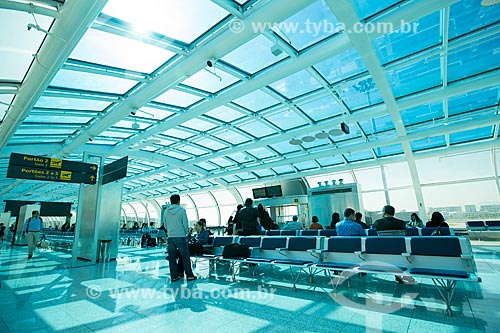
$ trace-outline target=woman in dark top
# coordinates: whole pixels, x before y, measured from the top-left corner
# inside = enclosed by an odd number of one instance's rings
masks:
[[[335,229],[335,225],[339,222],[340,222],[340,214],[337,212],[335,212],[332,214],[332,218],[331,223],[329,227],[329,229]]]
[[[426,227],[435,227],[433,228],[442,227],[448,227],[450,226],[446,223],[442,214],[438,212],[434,212],[431,217],[431,220],[426,223]]]
[[[258,204],[257,209],[259,213],[259,217],[261,226],[266,230],[271,230],[274,222],[267,211],[264,208],[262,204]]]

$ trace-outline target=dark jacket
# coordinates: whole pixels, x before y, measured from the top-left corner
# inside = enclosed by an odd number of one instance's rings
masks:
[[[252,206],[246,206],[240,210],[237,216],[238,220],[241,224],[242,228],[242,235],[258,235],[259,233],[257,228],[257,224],[259,215],[258,210]]]
[[[406,225],[404,221],[398,219],[393,217],[384,217],[375,221],[374,226],[377,231],[392,230],[404,230],[406,229]]]
[[[445,227],[449,227],[449,225],[444,221],[441,223],[437,221],[431,221],[433,220],[426,222],[426,227],[431,227],[436,228],[440,226],[444,228]]]

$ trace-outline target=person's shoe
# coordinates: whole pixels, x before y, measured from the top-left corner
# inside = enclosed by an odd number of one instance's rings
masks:
[[[188,276],[187,281],[192,281],[197,280],[197,277],[195,276],[191,276],[193,277],[189,277]]]
[[[171,282],[176,282],[180,280],[180,278],[178,277],[176,278],[171,278]]]
[[[404,282],[403,278],[402,278],[399,276],[395,276],[395,279],[398,284],[403,284]]]
[[[32,255],[28,255],[28,259],[32,259]]]

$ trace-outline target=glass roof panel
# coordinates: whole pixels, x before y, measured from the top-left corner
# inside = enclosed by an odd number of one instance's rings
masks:
[[[347,154],[343,154],[344,158],[345,157],[348,162],[353,162],[365,160],[373,159],[373,155],[371,151],[370,150],[366,150],[364,151],[360,151],[352,152]]]
[[[135,29],[140,32],[153,31],[189,44],[210,28],[225,17],[228,13],[220,7],[210,1],[200,0],[167,1],[161,0],[142,0],[138,7],[136,0],[109,0],[103,10],[103,13],[133,24]]]
[[[250,139],[232,130],[226,130],[222,132],[217,134],[214,134],[214,136],[229,143],[237,145],[238,144],[249,141]]]
[[[350,0],[350,1],[354,8],[360,19],[364,19],[382,11],[389,7],[401,1],[399,0],[381,0],[377,1],[367,0]]]
[[[392,156],[392,155],[403,154],[404,152],[403,148],[401,144],[395,144],[393,145],[375,148],[374,150],[377,157]]]
[[[185,108],[189,106],[202,99],[202,98],[197,96],[174,89],[170,89],[156,98],[154,101],[177,106]]]
[[[368,78],[360,81],[348,87],[343,89],[340,93],[343,101],[346,103],[350,110],[354,110],[380,103],[383,101],[380,93],[372,78],[368,76]]]
[[[315,169],[319,168],[318,167],[318,164],[317,164],[312,161],[304,161],[306,162],[294,163],[293,166],[300,171]]]
[[[320,83],[310,74],[306,70],[302,70],[292,75],[280,80],[275,82],[269,85],[286,97],[290,99],[317,89],[321,87]]]
[[[341,164],[345,163],[341,156],[328,156],[330,157],[326,157],[317,159],[315,160],[323,167]]]
[[[64,97],[54,97],[42,96],[35,105],[35,107],[42,108],[55,108],[59,109],[82,110],[89,110],[102,111],[112,103],[108,102],[100,101],[85,99],[81,99]]]
[[[439,119],[444,117],[443,107],[443,103],[441,101],[437,101],[430,104],[425,104],[415,107],[408,109],[401,110],[401,115],[403,122],[405,126],[421,123],[435,119]]]
[[[266,120],[272,123],[276,126],[283,130],[287,130],[293,128],[299,127],[307,124],[308,123],[293,110],[288,109],[284,111],[274,114],[275,115],[266,116]]]
[[[256,176],[248,172],[243,172],[245,173],[237,173],[236,176],[241,179],[244,180],[249,180],[256,179]]]
[[[283,59],[288,55],[284,52],[275,57],[271,52],[271,48],[274,43],[262,35],[260,35],[231,52],[221,59],[249,73],[253,74]],[[250,54],[253,56],[248,56]]]
[[[498,59],[500,51],[499,43],[500,37],[500,31],[490,36],[479,40],[475,40],[472,44],[468,44],[466,48],[457,52],[452,52],[448,54],[448,81],[450,82],[500,67],[500,63]],[[450,43],[449,47],[453,47],[453,43]]]
[[[45,131],[41,132],[40,128],[31,128],[31,126],[21,125],[17,131],[16,130],[16,135],[21,135],[19,136],[28,135],[49,136],[65,135],[69,135],[73,134],[75,130],[70,128],[51,128],[50,131]]]
[[[147,73],[151,73],[173,56],[174,53],[158,47],[135,40],[94,29],[89,29],[77,45],[71,54],[70,58],[129,70]]]
[[[430,88],[442,84],[440,68],[440,59],[436,57],[430,60],[424,59],[418,62],[401,68],[386,72],[387,78],[391,85],[395,97],[399,97]]]
[[[166,119],[168,117],[174,114],[174,112],[169,111],[161,109],[159,109],[151,107],[141,107],[138,111],[137,109],[136,115],[142,117],[155,119],[160,120]]]
[[[480,5],[480,1],[472,0],[463,0],[453,4],[450,8],[449,35],[449,39],[452,39],[458,36],[465,34],[498,21],[500,17],[500,6],[484,6]]]
[[[0,79],[11,80],[21,82],[34,59],[32,55],[37,53],[41,43],[45,39],[46,35],[33,29],[29,31],[26,28],[29,23],[35,23],[32,16],[20,11],[0,9],[0,21],[3,27],[0,33],[0,58],[3,64],[9,64],[0,66]],[[43,29],[48,31],[53,21],[52,18],[36,14],[38,25]]]
[[[201,163],[196,163],[195,165],[207,171],[211,171],[216,169],[218,168],[214,165],[210,163],[206,162],[199,162]]]
[[[226,167],[234,165],[234,163],[227,159],[221,157],[217,157],[219,158],[210,159],[210,163],[211,162],[221,167]]]
[[[265,108],[278,104],[278,101],[269,95],[260,90],[255,91],[237,99],[232,102],[236,102],[235,103],[253,111],[258,111]]]
[[[337,32],[336,30],[338,21],[324,1],[322,0],[316,2],[284,21],[278,24],[276,31],[282,38],[290,43],[296,50],[301,50],[324,39],[329,36]]]
[[[223,180],[229,183],[233,183],[238,182],[241,180],[235,176],[231,175],[227,175],[229,176],[225,176],[221,177]]]
[[[0,120],[2,120],[3,119],[8,107],[8,105],[10,105],[14,97],[14,95],[8,94],[0,94]],[[1,73],[0,76],[1,78]]]
[[[131,137],[133,134],[134,133],[117,132],[119,131],[106,130],[108,131],[104,131],[98,136],[101,137],[116,138],[123,139]]]
[[[254,156],[255,158],[259,159],[263,159],[274,156],[276,155],[270,151],[265,147],[258,147],[260,148],[256,148],[248,150],[247,153],[248,153]]]
[[[297,171],[289,165],[282,165],[284,166],[280,166],[272,167],[271,170],[272,170],[278,174],[280,174],[293,173]]]
[[[202,132],[204,132],[216,127],[218,127],[216,125],[198,118],[194,118],[187,121],[180,125],[191,129],[193,129]]]
[[[393,130],[395,127],[392,121],[392,119],[390,115],[386,115],[380,117],[368,119],[363,121],[360,121],[359,124],[363,130],[365,134],[374,134],[390,130]]]
[[[453,97],[449,99],[448,104],[448,112],[450,116],[467,112],[491,106],[498,104],[499,98],[499,85],[467,93],[463,95]]]
[[[231,122],[237,119],[239,119],[245,116],[245,114],[241,112],[235,110],[226,106],[221,106],[208,112],[205,115],[217,120],[223,121],[227,123]]]
[[[171,128],[164,132],[161,133],[163,134],[172,137],[180,139],[186,139],[191,137],[195,135],[192,133],[174,128]]]
[[[207,154],[207,151],[193,146],[191,145],[184,145],[176,148],[178,149],[178,150],[186,152],[194,155],[199,156]]]
[[[267,169],[263,169],[259,170],[253,171],[257,176],[262,177],[267,177],[276,175],[268,169]]]
[[[311,102],[303,104],[299,104],[300,109],[313,120],[318,121],[340,115],[343,113],[343,109],[339,104],[332,96],[329,95],[327,96]]]
[[[109,93],[124,94],[138,83],[136,81],[96,74],[61,69],[56,75],[49,86],[53,86],[76,89],[102,92]]]
[[[176,151],[169,151],[165,152],[160,152],[160,154],[171,157],[177,159],[182,160],[186,160],[190,158],[190,156],[188,155],[186,155]]]
[[[215,93],[234,83],[238,81],[237,78],[225,72],[220,70],[216,70],[215,74],[220,77],[220,79],[213,75],[212,72],[206,69],[204,69],[191,76],[183,82],[183,84],[203,90],[211,93]]]
[[[85,124],[92,119],[92,117],[70,116],[71,115],[66,116],[60,115],[49,115],[41,114],[39,115],[31,113],[25,120],[25,122],[38,123],[47,123],[64,124],[81,125]]]
[[[346,78],[360,73],[366,70],[366,68],[360,56],[356,49],[351,49],[344,52],[322,62],[321,62],[314,66],[325,79],[331,84],[338,82]]]
[[[250,159],[246,154],[240,152],[236,153],[230,154],[225,156],[237,162],[238,163],[245,163],[250,161]]]
[[[283,155],[289,153],[299,151],[301,150],[298,146],[292,145],[287,141],[282,141],[284,142],[281,142],[269,145],[270,147],[279,153]]]
[[[440,43],[442,38],[440,31],[440,13],[439,11],[413,22],[406,22],[403,28],[379,37],[372,41],[373,48],[375,49],[379,58],[383,64],[393,61]]]
[[[148,128],[153,125],[149,122],[144,122],[140,120],[135,119],[133,120],[125,119],[120,121],[113,125],[113,128],[122,128],[136,130],[143,130]],[[138,126],[138,128],[134,128],[134,127]]]
[[[493,135],[494,126],[488,126],[486,127],[473,129],[465,131],[455,133],[451,133],[449,136],[450,140],[450,144],[455,144],[474,141],[487,138],[491,138]]]
[[[264,123],[264,122],[256,120],[239,126],[240,129],[251,135],[255,137],[260,138],[276,133],[276,131],[271,128]]]
[[[215,151],[229,147],[217,141],[210,138],[203,138],[195,142],[199,145],[210,149],[214,151]]]
[[[418,151],[434,148],[446,146],[446,139],[444,135],[440,136],[439,136],[421,139],[409,142],[413,152]]]

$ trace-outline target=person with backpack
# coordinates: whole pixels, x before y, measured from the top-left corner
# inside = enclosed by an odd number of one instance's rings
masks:
[[[38,244],[38,240],[39,234],[43,229],[43,220],[39,216],[39,212],[36,210],[34,210],[31,217],[26,220],[23,226],[22,238],[24,239],[27,233],[28,237],[28,259],[31,259],[35,248]]]

